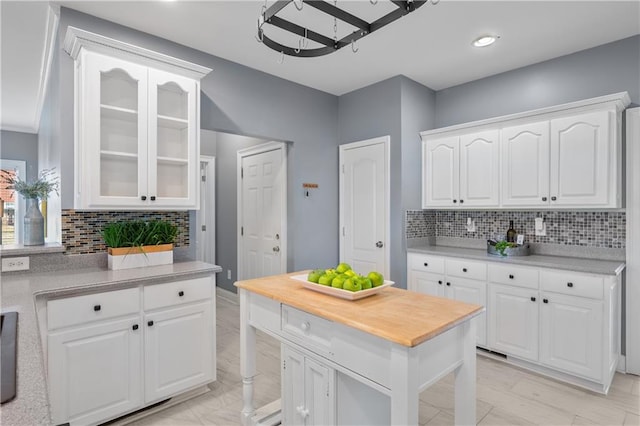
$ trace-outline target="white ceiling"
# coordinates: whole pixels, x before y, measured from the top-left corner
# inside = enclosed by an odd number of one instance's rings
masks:
[[[473,1],[441,0],[437,5],[427,4],[415,12],[364,38],[357,43],[358,54],[346,48],[330,55],[314,58],[295,58],[287,56],[282,64],[278,63],[281,55],[256,41],[256,21],[263,1],[179,1],[59,1],[61,5],[144,31],[289,80],[333,94],[340,95],[396,75],[403,74],[433,89],[438,90],[628,37],[640,33],[640,1],[593,0],[579,1]],[[297,19],[328,36],[333,36],[333,21],[306,6],[301,13],[289,4],[283,12],[293,22]],[[375,7],[366,0],[352,1],[338,0],[338,6],[371,20],[392,8],[386,0],[380,0]],[[496,33],[501,37],[495,45],[482,49],[471,47],[471,40],[484,33]],[[5,15],[3,6],[2,21],[3,97],[2,106],[6,108],[5,55]],[[11,37],[19,45],[34,35],[28,25],[22,24],[13,29],[21,36]],[[349,29],[339,24],[338,37]],[[21,84],[28,78],[16,71]],[[24,94],[16,103],[24,103],[29,94]],[[41,21],[41,17],[28,15],[29,19]],[[288,39],[297,46],[297,37]],[[268,36],[275,33],[265,26]]]

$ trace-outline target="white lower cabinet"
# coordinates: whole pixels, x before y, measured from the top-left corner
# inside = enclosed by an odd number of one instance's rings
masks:
[[[408,253],[408,289],[420,292],[486,306],[486,342],[484,324],[478,323],[478,345],[505,354],[510,361],[527,368],[603,393],[608,391],[616,368],[620,351],[620,276],[589,274],[536,267],[516,266],[489,261],[484,262],[414,253]],[[446,267],[426,272],[421,269],[441,264]],[[465,275],[474,279],[459,278]],[[437,283],[444,279],[444,286]]]
[[[282,371],[282,425],[327,425],[336,424],[335,407],[335,381],[336,371],[282,343],[281,347]]]
[[[206,277],[163,284],[140,286],[116,291],[97,293],[47,301],[47,345],[48,381],[52,420],[54,424],[93,425],[105,422],[153,403],[215,380],[215,277]]]

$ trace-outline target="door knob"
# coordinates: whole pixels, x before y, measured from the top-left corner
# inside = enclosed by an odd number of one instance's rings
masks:
[[[376,241],[376,246],[377,248],[381,248],[383,247],[383,243],[382,241],[378,241],[377,243]]]
[[[279,246],[275,246],[274,248],[273,246],[273,252],[279,252],[280,250]]]

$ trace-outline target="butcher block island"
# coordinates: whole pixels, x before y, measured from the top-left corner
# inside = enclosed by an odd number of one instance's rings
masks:
[[[290,278],[305,271],[236,282],[240,297],[241,373],[243,380],[243,406],[241,418],[244,425],[281,423],[285,425],[418,425],[419,393],[449,373],[455,370],[455,424],[475,424],[475,391],[476,363],[475,324],[471,319],[482,313],[483,307],[390,287],[370,297],[351,301],[305,289],[300,282]],[[253,403],[253,384],[256,373],[256,330],[261,330],[281,342],[282,385],[280,413],[257,413]]]

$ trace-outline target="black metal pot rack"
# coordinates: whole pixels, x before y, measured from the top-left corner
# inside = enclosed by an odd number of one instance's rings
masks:
[[[329,54],[350,45],[356,53],[355,42],[364,37],[376,31],[423,6],[429,0],[389,0],[398,8],[370,23],[323,0],[277,0],[270,8],[263,7],[258,20],[258,32],[257,39],[270,48],[282,54],[297,57],[315,57]],[[297,9],[301,10],[302,4],[312,7],[334,18],[353,26],[358,29],[340,39],[332,38],[308,29],[282,18],[276,15],[292,1]],[[269,24],[297,35],[301,37],[301,42],[297,48],[286,46],[275,41],[266,35],[263,28],[264,24]],[[303,41],[311,40],[324,46],[310,49],[305,48]]]

